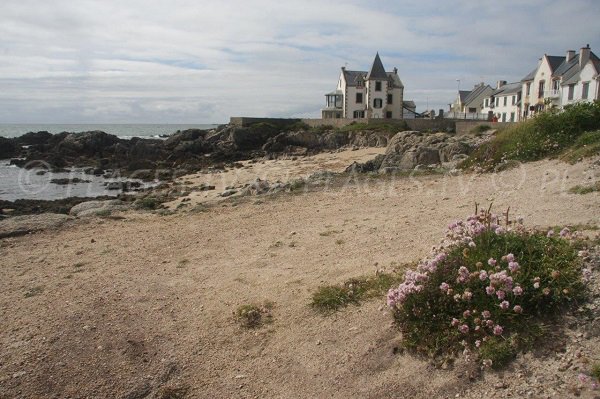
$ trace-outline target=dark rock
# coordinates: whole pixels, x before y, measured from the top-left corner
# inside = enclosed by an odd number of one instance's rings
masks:
[[[90,181],[89,180],[85,180],[78,178],[58,178],[54,179],[51,179],[50,182],[51,183],[59,185],[65,185],[81,183],[90,183]]]

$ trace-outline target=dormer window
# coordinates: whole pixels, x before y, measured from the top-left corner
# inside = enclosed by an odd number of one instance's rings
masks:
[[[358,79],[356,85],[358,88],[362,88],[364,85],[364,83],[362,79]]]

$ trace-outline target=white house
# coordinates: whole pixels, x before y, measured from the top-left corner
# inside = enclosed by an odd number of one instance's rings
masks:
[[[340,118],[355,119],[374,118],[403,119],[403,97],[404,87],[398,75],[398,71],[396,67],[392,72],[386,72],[384,68],[378,53],[374,60],[370,71],[352,71],[342,67],[336,90],[326,95],[326,107],[322,109],[322,119]]]
[[[522,86],[521,82],[509,83],[505,81],[498,81],[495,89],[490,96],[484,99],[484,106],[481,113],[488,115],[488,119],[495,117],[501,122],[515,122],[520,120],[520,113]]]
[[[531,117],[537,112],[550,108],[561,108],[566,105],[580,101],[592,101],[598,98],[599,85],[600,59],[593,53],[588,45],[580,50],[579,55],[572,50],[567,51],[565,56],[550,56],[546,54],[540,59],[537,67],[522,80],[522,99],[521,114],[523,118]]]
[[[560,101],[561,107],[579,101],[585,101],[590,102],[596,100],[600,100],[600,59],[593,53],[589,46],[580,49],[579,55],[573,55],[571,62],[564,62],[568,65],[573,65],[562,75],[561,84],[561,92]]]
[[[445,117],[452,118],[480,119],[484,106],[484,99],[489,97],[494,91],[492,87],[483,83],[476,84],[473,89],[469,91],[459,90],[457,97],[453,104],[450,104],[450,110]]]

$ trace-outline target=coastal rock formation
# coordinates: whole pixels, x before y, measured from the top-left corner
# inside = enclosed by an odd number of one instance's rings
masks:
[[[128,140],[100,131],[52,134],[47,132],[28,133],[13,139],[0,138],[0,158],[14,158],[11,162],[18,166],[27,168],[40,167],[55,169],[73,166],[86,167],[86,174],[102,175],[108,170],[122,175],[151,179],[169,179],[213,165],[261,157],[275,158],[281,155],[303,155],[346,147],[385,146],[393,133],[370,130],[322,130],[308,129],[290,130],[264,123],[245,127],[225,125],[213,130],[190,129],[176,132],[165,140],[133,138]]]
[[[70,210],[69,214],[72,216],[78,217],[95,216],[110,213],[114,211],[123,211],[131,208],[127,203],[119,200],[107,200],[105,201],[91,201],[83,202],[75,206]]]
[[[392,133],[377,131],[348,131],[330,130],[321,132],[309,130],[301,130],[297,131],[282,132],[268,140],[261,148],[268,153],[281,153],[298,154],[302,149],[306,152],[311,151],[333,150],[345,147],[383,147],[387,145],[389,138],[393,135]]]
[[[46,214],[34,215],[15,216],[0,221],[0,239],[10,237],[14,237],[24,235],[38,231],[56,228],[60,227],[66,222],[72,218],[64,214],[44,213]]]
[[[447,133],[425,133],[417,131],[404,131],[393,136],[387,146],[385,154],[363,164],[353,164],[348,167],[347,171],[370,172],[378,171],[385,172],[396,170],[412,170],[419,166],[436,167],[446,166],[451,167],[455,166],[456,162],[467,156],[476,146],[478,139],[474,136],[457,136]]]

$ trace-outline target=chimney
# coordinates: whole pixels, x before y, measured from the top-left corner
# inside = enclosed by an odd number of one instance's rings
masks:
[[[583,48],[581,48],[579,58],[579,62],[580,68],[584,66],[586,64],[590,57],[590,52],[591,52],[589,44],[587,44],[587,46]]]
[[[497,85],[496,89],[500,89],[503,86],[507,84],[507,81],[503,80],[499,80],[498,82],[497,80]]]
[[[393,70],[394,74],[398,75],[396,74],[398,74],[398,70],[395,66]]]
[[[341,68],[342,71],[345,71],[346,69],[345,65],[344,67],[343,65]]]
[[[567,63],[571,61],[575,56],[575,54],[576,54],[574,50],[568,50],[566,54],[566,61]]]

